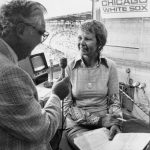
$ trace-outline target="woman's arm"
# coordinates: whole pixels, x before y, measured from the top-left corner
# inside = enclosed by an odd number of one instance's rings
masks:
[[[114,94],[108,97],[108,103],[109,107],[107,108],[109,108],[108,112],[111,114],[114,114],[122,116],[121,106],[119,98],[119,94]]]
[[[68,116],[79,125],[91,126],[92,128],[92,126],[95,127],[107,127],[109,128],[114,125],[118,125],[120,124],[119,120],[116,119],[116,116],[115,116],[111,114],[106,114],[105,116],[101,117],[99,117],[95,115],[91,114],[88,112],[80,108],[74,106],[75,107],[71,107],[69,110]]]
[[[89,112],[77,107],[78,106],[74,106],[70,107],[68,114],[69,117],[78,124],[83,125],[90,125],[97,126],[99,122],[100,118],[100,117],[94,115],[89,113]]]
[[[118,75],[116,66],[114,62],[112,62],[110,68],[109,78],[108,85],[108,99],[109,113],[111,114],[122,115],[121,108],[121,106],[119,96],[119,86]]]

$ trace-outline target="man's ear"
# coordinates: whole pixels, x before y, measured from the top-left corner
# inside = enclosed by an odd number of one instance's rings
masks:
[[[22,37],[24,33],[25,27],[26,26],[22,23],[18,23],[20,24],[17,24],[16,29],[16,33],[18,37]]]

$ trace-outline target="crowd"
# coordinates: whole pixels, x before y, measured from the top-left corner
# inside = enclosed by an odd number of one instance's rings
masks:
[[[32,53],[33,54],[41,52],[44,52],[47,60],[48,60],[50,55],[53,60],[54,60],[54,63],[59,63],[59,59],[63,57],[67,57],[68,61],[70,61],[78,54],[77,47],[77,42],[76,37],[77,35],[78,25],[70,25],[62,23],[60,24],[56,23],[52,23],[46,22],[46,29],[49,33],[49,35],[46,41],[41,45],[41,44],[36,47],[35,48]]]

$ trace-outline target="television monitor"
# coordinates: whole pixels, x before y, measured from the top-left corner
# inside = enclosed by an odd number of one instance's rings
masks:
[[[31,64],[34,74],[38,75],[36,76],[41,75],[39,74],[45,72],[48,68],[48,67],[45,57],[44,53],[39,53],[37,54],[31,55],[29,58]]]
[[[48,78],[48,72],[47,74],[48,67],[46,59],[44,53],[36,53],[38,54],[31,55],[25,59],[19,62],[19,66],[27,72],[28,72],[31,77],[36,84],[38,84],[47,80]]]

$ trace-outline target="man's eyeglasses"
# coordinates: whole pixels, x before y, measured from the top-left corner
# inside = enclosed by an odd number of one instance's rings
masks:
[[[46,31],[43,31],[38,29],[34,26],[32,24],[26,23],[22,23],[28,26],[30,26],[38,32],[38,34],[42,36],[41,43],[42,43],[46,40],[49,35],[50,34]]]

